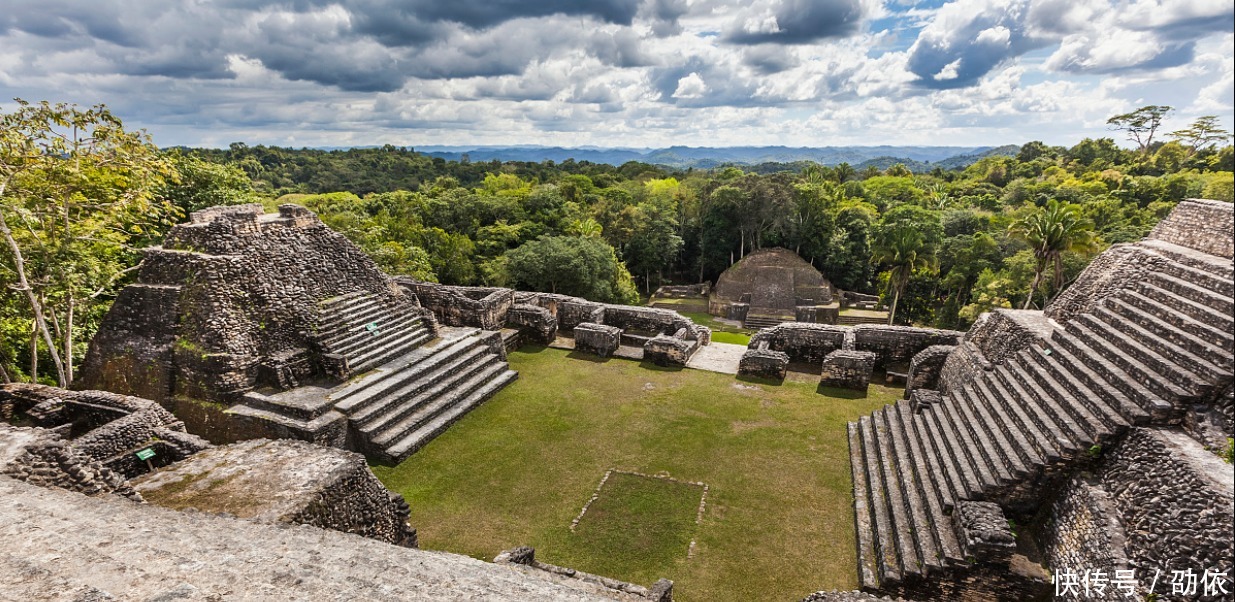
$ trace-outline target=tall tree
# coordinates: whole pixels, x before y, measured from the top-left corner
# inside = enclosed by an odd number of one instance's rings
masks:
[[[1219,126],[1215,115],[1209,115],[1198,118],[1189,127],[1169,133],[1168,135],[1187,145],[1193,154],[1202,150],[1212,145],[1221,143],[1231,138],[1231,133]]]
[[[889,287],[894,295],[890,309],[888,323],[893,325],[898,303],[910,278],[916,270],[934,265],[936,251],[941,241],[943,231],[938,214],[915,205],[901,205],[887,212],[876,229],[872,249],[872,260],[887,267],[889,271]]]
[[[1064,284],[1062,256],[1064,252],[1091,249],[1096,241],[1091,223],[1082,217],[1079,206],[1062,203],[1053,198],[1045,206],[1026,215],[1009,226],[1012,236],[1029,243],[1036,260],[1034,278],[1022,309],[1028,309],[1048,267],[1053,270],[1052,283],[1057,294]]]
[[[1107,124],[1113,129],[1126,132],[1129,139],[1137,143],[1142,153],[1147,153],[1149,149],[1165,115],[1171,111],[1174,107],[1162,105],[1147,105],[1129,113],[1113,116],[1107,120]]]
[[[76,320],[117,284],[134,258],[131,242],[170,224],[176,213],[174,205],[155,196],[164,179],[175,175],[171,164],[161,157],[144,132],[130,132],[102,105],[84,110],[69,104],[30,103],[17,98],[17,110],[0,115],[0,233],[7,248],[7,261],[15,274],[15,287],[26,299],[34,326],[55,366],[57,381],[64,387],[72,381]]]

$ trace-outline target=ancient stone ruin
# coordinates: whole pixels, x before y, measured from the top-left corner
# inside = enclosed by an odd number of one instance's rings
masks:
[[[779,248],[767,248],[754,251],[727,269],[718,279],[709,303],[709,312],[723,318],[740,321],[748,328],[760,328],[793,321],[835,324],[840,306],[835,288],[818,270],[791,251]]]
[[[282,205],[278,214],[265,215],[258,205],[213,208],[193,213],[190,222],[173,227],[162,246],[146,250],[137,283],[123,289],[92,343],[77,386],[103,389],[146,397],[162,403],[199,433],[220,442],[256,438],[293,438],[360,451],[382,460],[398,462],[516,377],[507,367],[501,337],[475,329],[443,329],[416,297],[383,273],[362,251],[301,206]]]
[[[1231,592],[1233,470],[1211,450],[1224,449],[1232,432],[1232,254],[1232,204],[1209,201],[1184,201],[1144,241],[1115,246],[1098,257],[1072,286],[1042,312],[996,311],[979,322],[958,342],[935,341],[912,357],[906,399],[849,424],[860,586],[866,592],[918,599],[980,600],[1049,598],[1060,579],[1081,570],[1136,571],[1135,597],[1147,597],[1155,570],[1224,571]],[[1201,593],[1192,599],[1230,599]]]

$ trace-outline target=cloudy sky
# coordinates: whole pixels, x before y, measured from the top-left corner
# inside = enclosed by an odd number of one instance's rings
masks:
[[[934,144],[996,145],[1038,139],[1067,146],[1086,136],[1106,136],[1105,118],[1150,103],[1177,107],[1169,128],[1181,127],[1197,116],[1214,114],[1232,128],[1235,11],[1230,0],[289,0],[4,0],[0,20],[0,108],[12,109],[11,98],[106,104],[131,127],[147,128],[160,145],[226,146],[230,141],[301,146],[531,144],[626,147],[763,145]]]

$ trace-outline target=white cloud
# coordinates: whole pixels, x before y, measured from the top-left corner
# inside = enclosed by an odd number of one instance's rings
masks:
[[[700,98],[708,92],[709,88],[697,72],[693,72],[688,75],[678,80],[677,87],[672,97],[682,99],[689,99]]]

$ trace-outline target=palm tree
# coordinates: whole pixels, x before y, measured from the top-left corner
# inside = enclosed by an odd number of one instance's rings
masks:
[[[899,299],[913,272],[920,267],[925,267],[931,264],[930,248],[921,230],[902,222],[890,224],[877,233],[873,251],[873,262],[890,266],[889,285],[894,294],[887,324],[893,325]]]
[[[1066,251],[1081,251],[1090,249],[1094,244],[1094,234],[1091,223],[1080,216],[1080,206],[1062,203],[1052,198],[1041,210],[1029,214],[1012,224],[1009,231],[1013,236],[1030,244],[1036,259],[1035,276],[1022,309],[1028,309],[1035,294],[1042,282],[1044,273],[1049,266],[1053,268],[1052,284],[1057,295],[1064,283],[1062,255]]]

